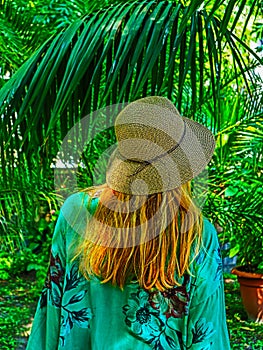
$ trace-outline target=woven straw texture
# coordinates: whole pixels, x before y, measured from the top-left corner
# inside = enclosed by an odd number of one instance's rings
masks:
[[[152,96],[135,101],[126,106],[118,115],[115,122],[115,131],[118,143],[118,147],[113,153],[109,161],[106,177],[107,184],[110,188],[123,193],[138,195],[144,195],[167,191],[178,187],[196,177],[206,166],[213,155],[215,144],[213,134],[204,126],[192,120],[181,116],[172,103],[164,97]]]

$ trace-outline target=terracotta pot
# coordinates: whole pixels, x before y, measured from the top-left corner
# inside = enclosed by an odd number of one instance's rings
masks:
[[[258,323],[263,323],[263,274],[257,273],[251,273],[242,271],[242,267],[234,267],[231,272],[236,275],[237,275],[239,284],[240,284],[240,289],[241,295],[245,309],[249,318],[250,319]]]

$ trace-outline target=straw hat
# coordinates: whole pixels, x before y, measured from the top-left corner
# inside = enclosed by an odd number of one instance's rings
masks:
[[[212,133],[204,126],[190,119],[180,116],[179,112],[169,100],[163,97],[153,96],[140,99],[129,104],[118,114],[115,123],[115,129],[118,145],[110,158],[106,175],[106,181],[109,187],[117,191],[128,194],[143,195],[167,191],[178,187],[192,179],[202,171],[210,160],[214,152],[215,142]]]

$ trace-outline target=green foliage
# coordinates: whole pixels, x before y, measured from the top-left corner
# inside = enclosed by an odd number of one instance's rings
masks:
[[[222,2],[216,2],[212,8],[200,8],[202,1],[193,1],[188,7],[181,3],[160,1],[157,6],[155,2],[132,2],[102,11],[76,21],[64,31],[44,44],[7,85],[1,95],[1,101],[5,103],[4,114],[9,115],[17,110],[18,116],[12,129],[17,134],[18,125],[25,124],[27,131],[22,142],[31,136],[34,140],[45,115],[45,128],[39,135],[41,143],[48,137],[55,138],[50,135],[55,125],[62,132],[61,137],[65,135],[61,121],[67,119],[70,127],[75,121],[101,106],[126,100],[135,99],[143,94],[161,94],[172,98],[181,110],[191,107],[189,113],[194,113],[206,98],[212,98],[216,110],[218,91],[222,79],[221,72],[224,67],[225,56],[222,47],[228,47],[232,53],[231,59],[243,75],[245,84],[250,88],[246,73],[250,71],[247,61],[241,58],[243,51],[250,54],[260,63],[260,58],[243,42],[234,34],[235,26],[229,22],[232,7],[235,1],[230,1],[225,13],[220,20],[216,13],[222,14]],[[187,88],[191,89],[186,94],[182,92]],[[226,63],[228,71],[230,61]],[[243,1],[241,11],[245,5]]]
[[[9,272],[7,271],[10,271],[12,263],[12,258],[9,256],[1,256],[4,254],[0,254],[0,280],[8,280],[10,276]]]
[[[41,46],[45,41],[86,12],[84,1],[37,0],[27,1],[29,0],[3,0],[0,4],[0,31],[2,34],[0,38],[1,66],[1,71],[0,75],[3,79],[7,79],[7,76],[14,73],[23,62],[30,57],[35,50]]]
[[[40,286],[34,274],[30,275],[24,275],[22,278],[17,276],[9,278],[7,282],[0,279],[0,288],[1,292],[0,303],[1,314],[0,321],[0,339],[1,349],[6,350],[14,350],[20,348],[24,349],[28,335],[32,320],[32,318],[35,312],[37,300],[42,286]],[[40,282],[43,286],[43,277]]]
[[[36,50],[47,40],[52,36],[62,31],[67,26],[82,16],[97,10],[103,9],[116,3],[117,1],[106,0],[93,2],[94,1],[79,0],[2,0],[0,4],[0,56],[1,60],[0,81],[0,86],[20,67],[22,63],[26,61],[32,54]]]
[[[262,182],[263,160],[263,131],[262,92],[251,99],[242,101],[243,97],[239,95],[236,99],[232,100],[232,108],[226,108],[225,113],[230,114],[230,118],[221,118],[222,128],[217,135],[217,145],[211,166],[210,189],[209,198],[205,209],[223,229],[222,239],[227,242],[231,242],[230,257],[237,255],[239,264],[244,264],[256,267],[258,269],[262,269],[263,253],[262,233],[263,229],[263,224],[262,220],[263,212],[262,202],[263,194]]]
[[[35,176],[27,178],[23,170],[19,172],[22,176],[20,183],[12,182],[10,178],[9,188],[5,183],[5,189],[2,191],[0,201],[1,205],[0,208],[1,212],[0,223],[0,252],[1,250],[13,253],[23,249],[31,243],[40,243],[53,229],[54,221],[56,218],[56,211],[58,207],[57,201],[59,197],[58,195],[45,188],[41,188],[41,181],[37,181]],[[51,215],[53,220],[51,222]]]
[[[27,271],[36,270],[39,277],[46,271],[50,252],[51,240],[58,213],[48,207],[48,200],[44,201],[39,192],[38,202],[32,202],[32,197],[29,197],[28,204],[27,213],[13,213],[9,222],[3,216],[0,224],[0,279],[6,280],[11,276],[15,276]],[[14,200],[13,192],[9,200]],[[9,208],[16,207],[14,202]],[[17,196],[24,192],[15,192]],[[52,198],[50,193],[49,202]]]

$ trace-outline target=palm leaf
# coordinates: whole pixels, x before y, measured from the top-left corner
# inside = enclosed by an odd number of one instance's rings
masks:
[[[217,131],[221,129],[220,121],[221,105],[219,99],[222,85],[226,80],[222,73],[222,53],[230,47],[232,55],[229,63],[236,68],[235,79],[244,81],[252,92],[253,74],[248,75],[252,67],[261,63],[260,59],[247,43],[235,34],[235,29],[248,1],[239,1],[229,0],[226,5],[224,1],[205,2],[201,0],[193,0],[186,4],[182,1],[133,1],[106,8],[75,20],[58,34],[44,42],[3,87],[0,91],[1,117],[0,122],[1,134],[0,141],[3,187],[7,184],[12,187],[12,173],[22,177],[22,170],[14,171],[25,164],[25,168],[30,169],[27,181],[44,181],[46,175],[50,176],[50,165],[56,155],[61,141],[73,125],[84,116],[100,107],[125,101],[131,101],[144,95],[157,94],[169,97],[186,116],[195,115],[210,127]],[[254,60],[251,65],[244,57],[243,51],[253,55]],[[89,132],[96,127],[96,120],[90,119]],[[241,5],[234,19],[232,9],[237,5]],[[202,118],[210,107],[210,117]],[[252,1],[255,9],[259,6],[259,2]],[[27,34],[26,22],[22,32]],[[208,107],[208,101],[213,100],[212,105]],[[35,174],[31,169],[37,169]],[[251,10],[249,16],[254,15]]]

